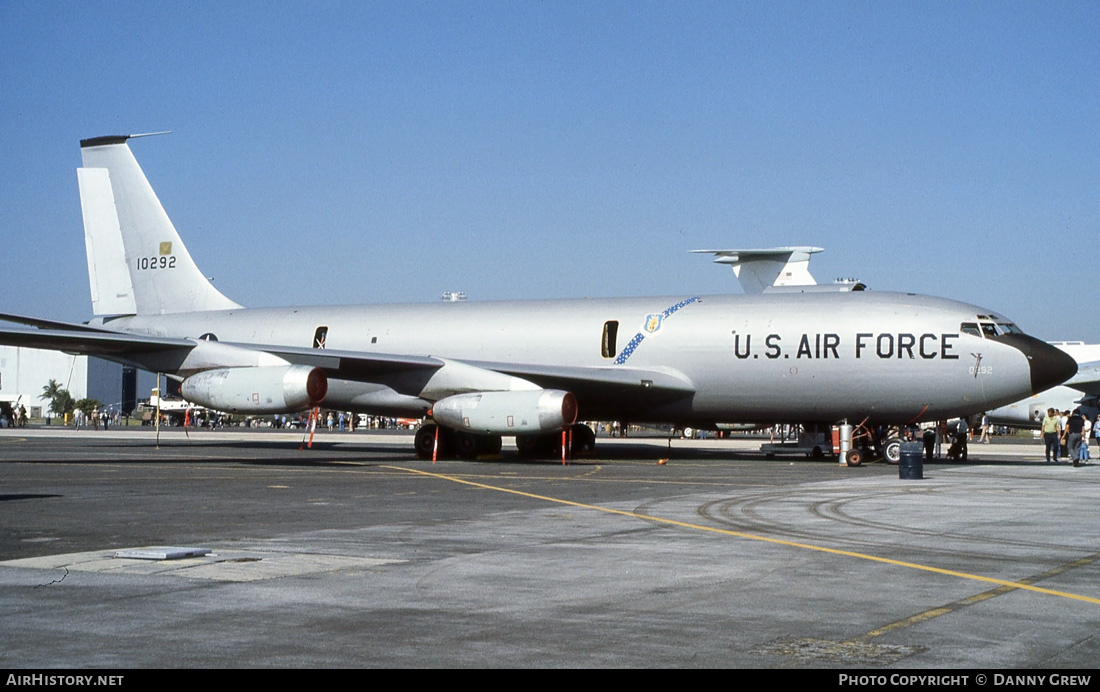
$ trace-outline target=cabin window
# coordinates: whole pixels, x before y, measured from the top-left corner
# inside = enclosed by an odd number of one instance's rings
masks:
[[[976,323],[962,323],[960,326],[960,332],[971,335],[980,337],[981,335],[980,331]]]
[[[316,329],[313,341],[313,348],[324,349],[326,344],[328,330],[328,326],[320,326]]]
[[[602,334],[601,349],[601,353],[604,358],[615,358],[617,351],[616,344],[618,325],[618,321],[607,321],[604,325]]]
[[[993,323],[988,323],[984,322],[980,324],[983,332],[986,337],[994,337],[998,336],[998,333],[996,327]]]

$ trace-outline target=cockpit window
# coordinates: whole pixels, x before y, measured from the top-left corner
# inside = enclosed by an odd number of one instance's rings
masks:
[[[978,323],[963,322],[960,326],[960,332],[966,334],[991,338],[1006,334],[1023,334],[1024,332],[1013,323],[1003,322],[980,322],[980,328]],[[980,318],[985,316],[979,315]]]

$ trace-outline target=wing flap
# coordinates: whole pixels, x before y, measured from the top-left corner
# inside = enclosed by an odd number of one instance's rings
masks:
[[[404,355],[299,347],[230,343],[228,345],[265,352],[286,359],[289,363],[308,365],[324,369],[329,376],[344,379],[369,382],[380,376],[392,375],[403,372],[423,370],[435,370],[444,366],[443,360],[429,356]]]
[[[568,390],[576,396],[587,416],[593,412],[622,409],[622,402],[629,401],[639,408],[653,408],[690,398],[696,393],[695,386],[682,374],[672,371],[620,367],[582,367],[484,362],[470,362],[470,364],[528,380],[543,388]]]

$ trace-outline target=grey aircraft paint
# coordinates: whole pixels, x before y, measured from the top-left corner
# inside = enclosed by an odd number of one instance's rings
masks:
[[[1019,334],[987,338],[959,332],[961,323],[974,323],[991,311],[953,301],[916,295],[868,292],[828,294],[641,298],[606,300],[420,304],[330,308],[321,307],[249,309],[116,319],[108,327],[160,337],[215,335],[220,342],[259,348],[274,345],[308,348],[319,325],[328,326],[326,348],[334,353],[419,355],[458,361],[496,372],[506,372],[549,387],[560,386],[566,375],[555,377],[555,365],[592,370],[592,379],[620,370],[635,376],[625,381],[620,396],[579,396],[582,417],[694,422],[739,421],[834,421],[869,417],[888,423],[941,419],[992,408],[1018,399],[1021,389],[1042,388],[1068,371],[1062,360],[1046,366],[1044,357],[1028,359],[1021,345],[1041,354],[1050,350],[1046,345]],[[345,398],[337,369],[331,369],[328,407],[369,408],[369,398],[357,404],[363,393],[351,386],[352,399]],[[618,322],[618,342],[609,358],[600,352],[606,323]],[[416,376],[384,395],[386,401],[396,401],[396,395],[420,395]],[[423,413],[431,402],[417,401],[388,413]],[[683,385],[679,389],[643,384],[660,374]],[[311,352],[288,360],[310,364]],[[665,317],[670,306],[689,303]]]
[[[802,293],[577,300],[245,309],[222,295],[200,273],[129,149],[126,136],[82,141],[84,165],[79,174],[95,319],[87,327],[7,315],[40,330],[2,330],[0,342],[89,353],[182,377],[219,368],[250,368],[237,382],[284,376],[287,364],[312,365],[327,374],[326,407],[371,413],[421,415],[440,399],[459,393],[491,393],[546,388],[575,394],[580,418],[670,422],[700,426],[724,422],[861,422],[898,423],[949,418],[995,408],[1065,381],[1076,372],[1076,363],[1061,351],[1017,331],[1011,322],[985,309],[950,300],[910,294],[870,292]],[[486,396],[486,405],[507,406],[508,396]],[[966,323],[991,325],[977,334],[962,331]]]

